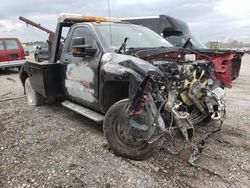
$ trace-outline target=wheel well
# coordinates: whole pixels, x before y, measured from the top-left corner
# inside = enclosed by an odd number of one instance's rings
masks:
[[[105,112],[111,107],[109,106],[111,106],[118,101],[123,99],[128,98],[129,84],[128,82],[114,81],[109,81],[105,83],[103,91],[103,104]]]

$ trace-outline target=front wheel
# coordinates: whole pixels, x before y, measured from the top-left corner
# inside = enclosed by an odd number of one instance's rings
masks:
[[[104,134],[107,140],[109,146],[113,151],[115,154],[121,156],[135,160],[142,160],[148,158],[153,155],[153,153],[159,149],[161,145],[161,140],[158,140],[154,142],[149,144],[147,141],[139,141],[133,138],[129,138],[129,140],[126,134],[127,130],[126,132],[122,127],[119,122],[119,117],[124,116],[126,115],[125,110],[128,105],[128,99],[124,99],[124,100],[119,101],[111,106],[106,114],[104,122]],[[130,125],[125,125],[128,126]]]
[[[25,81],[25,90],[27,98],[27,101],[30,106],[42,106],[44,103],[44,97],[35,91],[33,89],[30,82],[30,78],[27,78]]]

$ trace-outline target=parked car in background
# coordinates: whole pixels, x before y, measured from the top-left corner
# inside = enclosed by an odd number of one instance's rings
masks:
[[[49,58],[49,55],[48,50],[49,52],[48,47],[48,43],[45,43],[41,44],[42,45],[36,47],[34,54],[34,57],[36,62],[40,62],[46,60],[50,59]]]
[[[22,45],[18,39],[19,38],[0,38],[0,70],[4,70],[10,68],[20,68],[25,62],[25,53]]]

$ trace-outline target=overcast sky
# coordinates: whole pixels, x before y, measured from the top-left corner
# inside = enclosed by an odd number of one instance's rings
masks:
[[[221,40],[225,41],[231,39],[247,42],[250,42],[250,0],[173,0],[110,0],[111,17],[121,17],[150,16],[164,14],[169,15],[180,19],[187,22],[194,36],[204,42],[211,40]],[[0,0],[0,37],[16,37],[20,38],[22,42],[41,40],[47,40],[47,34],[39,30],[32,27],[28,27],[22,22],[18,20],[18,16],[24,16],[45,26],[54,31],[57,21],[57,17],[61,12],[78,13],[89,15],[108,16],[108,0],[75,0],[73,1],[65,0]]]

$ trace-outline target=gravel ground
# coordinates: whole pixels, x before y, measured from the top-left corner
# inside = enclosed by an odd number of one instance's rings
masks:
[[[179,187],[183,188],[190,187],[250,187],[250,90],[250,56],[244,55],[240,76],[233,84],[233,88],[226,91],[227,109],[227,118],[221,131],[217,133],[210,139],[195,166],[190,166],[187,162],[191,149],[187,148],[178,155],[171,154],[164,147],[150,159],[143,161],[134,161],[115,156],[108,148],[102,132],[102,126],[64,108],[60,104],[46,105],[42,107],[33,107],[27,106],[25,98],[0,102],[0,187]],[[23,92],[17,70],[11,70],[0,74],[1,89],[0,94],[0,100],[16,97],[23,97]],[[195,139],[201,138],[205,130],[211,129],[211,126],[200,126],[196,132]]]

